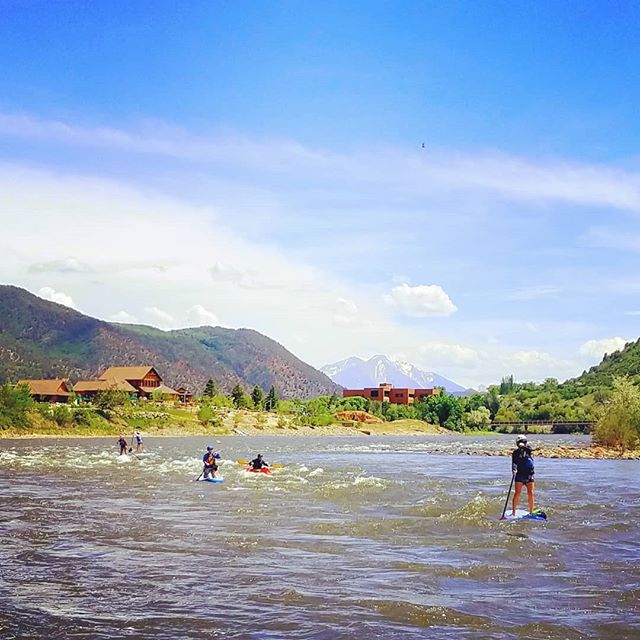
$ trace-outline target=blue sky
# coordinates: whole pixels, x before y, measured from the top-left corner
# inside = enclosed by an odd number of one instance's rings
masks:
[[[391,354],[471,385],[488,384],[511,372],[519,379],[572,376],[598,361],[602,353],[637,337],[640,314],[640,192],[638,98],[640,8],[632,2],[483,2],[185,2],[67,2],[7,1],[0,10],[0,172],[3,262],[0,278],[99,317],[149,323],[166,328],[206,323],[253,327],[273,337],[315,366],[354,355]]]

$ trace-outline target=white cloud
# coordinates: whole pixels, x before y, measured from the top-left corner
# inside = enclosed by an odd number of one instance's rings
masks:
[[[187,323],[191,326],[219,326],[219,321],[216,315],[199,304],[195,304],[186,311]]]
[[[339,326],[353,326],[359,322],[359,312],[356,303],[352,300],[338,297],[333,307],[333,314],[332,318],[334,323]]]
[[[136,323],[137,321],[136,317],[123,310],[109,316],[109,320],[114,322],[123,323],[130,323],[128,324]]]
[[[523,366],[554,366],[556,363],[556,359],[550,354],[546,352],[535,350],[520,350],[515,352],[508,357],[508,361],[514,365]]]
[[[62,292],[57,292],[52,287],[46,286],[39,289],[37,293],[39,297],[77,310],[77,308],[71,296]]]
[[[480,356],[479,352],[474,348],[459,344],[434,341],[430,341],[420,345],[418,351],[423,362],[426,362],[428,367],[439,366],[461,366],[470,365],[478,363]]]
[[[443,289],[438,285],[419,285],[413,287],[405,283],[391,289],[390,301],[395,304],[405,313],[410,316],[420,317],[439,316],[448,316],[455,312],[457,308]]]
[[[621,337],[610,337],[612,338],[596,339],[592,339],[587,341],[581,345],[579,351],[580,355],[592,358],[599,359],[603,357],[605,353],[609,354],[615,351],[622,349],[629,340],[627,340]]]
[[[237,267],[230,264],[216,263],[211,267],[210,272],[215,281],[230,283],[242,288],[251,289],[265,288],[268,285],[258,275],[255,271],[248,270]]]
[[[175,328],[176,322],[171,314],[154,306],[149,306],[144,308],[145,313],[151,318],[153,323],[159,327],[165,329]]]

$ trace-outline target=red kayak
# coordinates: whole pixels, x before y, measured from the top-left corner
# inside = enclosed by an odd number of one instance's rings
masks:
[[[263,467],[260,469],[255,469],[252,467],[247,467],[246,466],[245,471],[255,473],[260,473],[269,474],[271,473],[271,469],[267,467]]]

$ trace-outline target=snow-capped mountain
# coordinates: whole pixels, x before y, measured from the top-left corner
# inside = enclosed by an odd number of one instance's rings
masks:
[[[434,372],[427,372],[420,369],[411,363],[398,361],[383,355],[376,355],[367,360],[356,357],[351,357],[336,363],[326,365],[319,369],[335,382],[346,388],[356,388],[375,387],[382,383],[389,383],[396,387],[405,388],[421,388],[444,387],[447,392],[456,395],[463,395],[474,392]]]

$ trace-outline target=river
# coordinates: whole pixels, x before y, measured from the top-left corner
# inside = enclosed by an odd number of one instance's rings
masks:
[[[290,639],[569,639],[640,639],[640,467],[638,461],[536,459],[536,496],[549,517],[548,522],[498,522],[510,480],[509,458],[436,452],[512,447],[513,437],[359,437],[321,438],[279,437],[147,438],[148,457],[116,456],[115,439],[0,440],[0,638],[146,639],[241,638],[261,640]],[[221,450],[223,484],[193,482],[201,469],[200,459],[207,443]],[[245,473],[236,460],[261,452],[269,462],[286,465],[269,476]],[[586,443],[585,437],[545,436],[531,439],[533,443]]]

